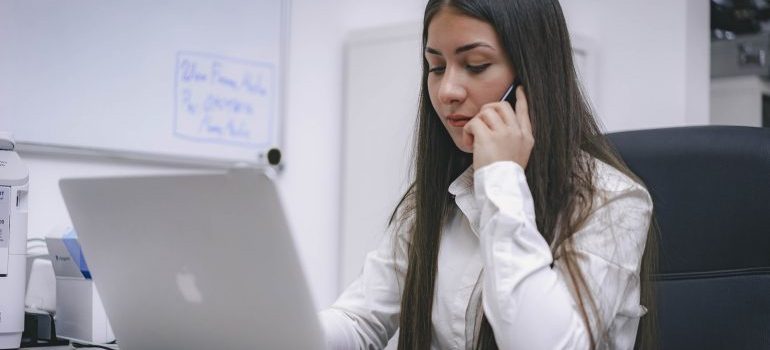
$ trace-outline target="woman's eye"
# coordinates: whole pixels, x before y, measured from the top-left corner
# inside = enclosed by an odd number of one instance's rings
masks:
[[[429,69],[429,73],[440,74],[444,72],[445,71],[445,67],[443,66],[435,66],[437,67],[432,67]]]
[[[474,65],[466,65],[466,69],[471,72],[474,73],[480,73],[487,69],[491,64],[487,63],[488,64]]]

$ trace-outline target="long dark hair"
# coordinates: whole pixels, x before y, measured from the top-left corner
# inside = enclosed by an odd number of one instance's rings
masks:
[[[598,315],[597,307],[575,258],[571,237],[584,224],[592,209],[594,194],[594,162],[585,153],[612,166],[642,184],[628,168],[603,136],[579,84],[573,63],[571,43],[563,14],[558,0],[429,0],[425,10],[422,39],[424,51],[427,41],[428,26],[435,15],[443,8],[450,7],[465,15],[490,23],[496,31],[517,76],[523,81],[527,95],[535,142],[525,173],[534,200],[537,228],[552,248],[554,257],[561,259],[570,276],[571,288],[594,347],[607,334],[595,334],[588,320],[603,322],[589,316]],[[401,304],[399,349],[426,349],[430,347],[432,330],[431,318],[440,236],[445,220],[454,207],[453,198],[448,191],[449,184],[472,163],[472,155],[463,152],[456,147],[431,104],[427,89],[428,65],[424,58],[413,164],[413,182],[391,217],[391,224],[409,223],[410,243],[408,253],[408,265]],[[656,252],[654,228],[651,224],[642,265],[642,303],[650,309],[648,315],[642,318],[637,344],[641,348],[652,348],[655,335],[655,317],[651,276],[655,268]],[[476,340],[476,348],[497,349],[492,328],[484,316]]]

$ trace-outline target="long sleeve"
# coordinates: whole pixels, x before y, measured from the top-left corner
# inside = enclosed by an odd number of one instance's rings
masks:
[[[319,316],[327,341],[328,348],[337,350],[368,349],[383,349],[398,327],[399,321],[401,296],[407,264],[406,256],[407,242],[403,232],[396,235],[389,233],[384,238],[378,249],[367,254],[361,275],[350,285],[330,308],[321,312]]]
[[[554,261],[550,248],[536,227],[533,201],[522,167],[512,162],[498,162],[477,170],[474,175],[474,196],[480,211],[478,232],[484,268],[482,296],[483,309],[493,329],[497,343],[501,349],[570,349],[589,348],[590,340],[574,296],[570,289],[570,276],[561,260]],[[597,180],[597,189],[602,193],[586,223],[573,237],[577,263],[584,275],[588,289],[598,309],[598,315],[589,312],[594,338],[600,337],[608,332],[609,323],[618,315],[624,315],[633,322],[620,326],[632,326],[634,333],[643,309],[639,304],[639,273],[652,207],[648,192],[605,164],[602,173],[611,175]],[[621,341],[596,339],[601,348],[633,348],[633,339]],[[602,329],[594,328],[602,324]]]

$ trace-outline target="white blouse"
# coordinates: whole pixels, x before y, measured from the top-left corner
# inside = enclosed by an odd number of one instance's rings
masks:
[[[511,161],[491,164],[474,172],[469,168],[448,187],[459,209],[450,215],[441,235],[432,317],[432,349],[473,349],[475,324],[480,321],[479,302],[491,326],[500,349],[574,349],[589,348],[589,337],[571,289],[570,276],[561,259],[554,260],[549,246],[536,227],[533,201],[523,169]],[[646,310],[640,303],[640,267],[652,211],[652,200],[644,188],[614,168],[596,160],[596,184],[597,190],[593,211],[584,226],[573,236],[576,258],[598,309],[597,315],[589,312],[593,333],[599,349],[633,349],[639,320]],[[330,308],[321,312],[320,317],[330,349],[383,349],[399,326],[400,301],[407,265],[408,236],[404,229],[391,238],[386,238],[378,249],[368,254],[361,274]]]

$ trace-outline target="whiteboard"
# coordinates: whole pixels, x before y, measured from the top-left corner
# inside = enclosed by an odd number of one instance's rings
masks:
[[[289,0],[142,0],[120,1],[88,0],[2,0],[0,7],[0,129],[12,132],[19,144],[45,145],[70,149],[105,150],[170,158],[192,158],[263,163],[265,151],[281,144],[281,126],[289,10]]]

